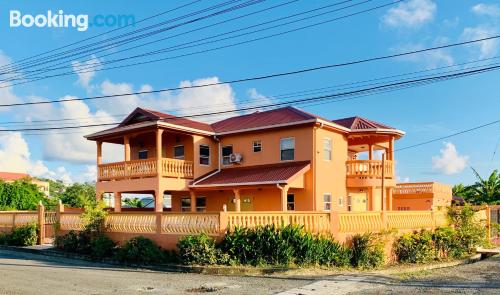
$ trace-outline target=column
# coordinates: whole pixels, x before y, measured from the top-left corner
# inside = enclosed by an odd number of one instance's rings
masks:
[[[97,165],[101,165],[102,163],[102,142],[98,141],[96,142],[97,146]]]
[[[280,185],[279,187],[281,191],[281,211],[285,212],[286,210],[287,212],[287,199],[288,191],[289,187],[286,185],[282,187]]]
[[[375,211],[376,207],[376,199],[374,187],[370,187],[369,186],[368,191],[370,197],[371,203],[371,211]]]
[[[130,137],[127,135],[125,135],[124,138],[124,160],[126,161],[130,161]]]
[[[121,212],[121,196],[121,192],[114,192],[114,212]]]
[[[196,212],[196,195],[195,191],[191,190],[190,192],[191,208],[190,207],[191,211],[192,212]]]
[[[388,206],[387,210],[391,211],[393,210],[392,207],[392,192],[393,188],[387,188],[387,192],[386,196],[387,200],[387,206]]]
[[[163,212],[163,195],[164,191],[162,189],[158,188],[159,189],[155,190],[155,212]]]
[[[392,136],[391,139],[389,142],[389,146],[388,157],[387,159],[391,161],[395,160],[394,159],[394,139]]]
[[[368,145],[369,149],[368,153],[369,157],[369,160],[373,160],[373,145],[371,144]]]
[[[161,176],[161,174],[162,168],[161,170],[162,162],[162,136],[163,130],[161,129],[157,129],[156,132],[156,152],[157,166],[157,170],[158,176]]]
[[[238,189],[234,189],[233,192],[234,192],[235,204],[235,211],[237,212],[241,212],[241,203],[240,190]]]

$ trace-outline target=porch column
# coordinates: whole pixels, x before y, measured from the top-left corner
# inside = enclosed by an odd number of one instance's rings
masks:
[[[161,129],[157,129],[156,132],[156,150],[157,168],[157,172],[159,177],[161,176],[162,170],[161,168],[162,164],[162,136],[163,130]]]
[[[155,212],[163,212],[163,195],[164,191],[161,189],[157,189],[156,191],[155,189]]]
[[[130,161],[130,137],[127,135],[125,135],[124,138],[124,160],[126,161]]]
[[[238,189],[234,189],[233,192],[234,192],[235,204],[235,210],[236,212],[240,212],[241,210],[241,205],[240,190]]]
[[[191,206],[190,208],[191,212],[196,212],[196,195],[195,191],[191,190],[190,193],[190,197],[191,201],[190,206]]]
[[[101,165],[102,163],[102,142],[98,141],[96,142],[97,146],[97,165]]]
[[[114,192],[114,212],[121,212],[121,192]]]
[[[279,187],[281,191],[281,211],[285,212],[286,210],[287,212],[287,197],[289,186],[286,185],[282,187],[283,186],[278,185],[278,189]]]
[[[387,200],[387,208],[388,206],[387,210],[389,211],[392,211],[393,210],[392,207],[392,192],[393,188],[387,188],[387,192],[386,196]]]
[[[371,207],[371,211],[375,211],[376,206],[376,202],[375,191],[374,187],[369,187],[368,191],[370,198]]]
[[[395,160],[394,159],[394,139],[392,136],[391,139],[389,142],[388,157],[387,159],[391,161]]]
[[[368,153],[369,159],[369,160],[373,160],[373,145],[371,144],[368,145],[369,149]]]

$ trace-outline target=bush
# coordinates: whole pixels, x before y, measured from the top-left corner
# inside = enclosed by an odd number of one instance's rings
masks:
[[[144,237],[140,236],[131,239],[126,242],[118,251],[117,256],[118,260],[127,264],[135,264],[144,265],[153,264],[164,261],[164,254],[161,250],[155,243],[156,242]]]
[[[191,235],[183,237],[179,240],[177,246],[179,250],[179,258],[181,263],[191,265],[191,264],[206,265],[210,265],[218,263],[218,255],[214,239],[204,234],[199,235]]]
[[[9,234],[0,232],[0,245],[8,245],[10,241],[10,236]]]
[[[18,246],[31,246],[36,245],[38,239],[37,230],[37,224],[29,224],[14,228],[8,240],[9,245]]]
[[[372,268],[381,266],[384,262],[384,254],[383,245],[381,245],[371,233],[367,233],[363,234],[358,234],[352,237],[352,246],[351,265],[355,267],[362,268]]]
[[[79,247],[79,234],[75,231],[71,231],[64,235],[60,236],[56,236],[54,243],[55,247],[56,247],[66,252],[77,252]]]
[[[402,236],[395,242],[395,252],[400,262],[409,263],[423,263],[431,261],[435,259],[436,255],[433,239],[433,235],[431,231],[423,230],[419,232],[409,233]]]
[[[475,247],[487,245],[489,241],[486,239],[487,231],[486,227],[479,222],[475,221],[474,218],[475,211],[473,209],[470,205],[466,205],[460,209],[450,208],[448,212],[449,219],[451,224],[455,227],[456,233],[455,239],[457,240],[457,244],[461,246],[463,251],[467,253],[471,253],[474,251]]]
[[[453,258],[455,259],[464,257],[467,253],[466,249],[460,243],[456,237],[458,232],[454,229],[449,227],[445,227],[436,229],[433,235],[434,245],[437,258]]]
[[[101,260],[107,257],[112,257],[115,249],[115,243],[109,238],[105,235],[100,235],[93,239],[90,243],[90,254],[92,259],[97,260]]]

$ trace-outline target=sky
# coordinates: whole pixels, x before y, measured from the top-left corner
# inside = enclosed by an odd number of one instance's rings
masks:
[[[51,64],[47,67],[61,67],[65,75],[19,84],[33,75],[28,67],[1,76],[22,78],[0,82],[0,104],[76,98],[212,83],[392,54],[487,37],[500,34],[500,3],[496,1],[476,0],[470,1],[409,0],[396,3],[391,0],[351,1],[316,12],[325,12],[351,5],[355,6],[289,25],[197,47],[179,48],[180,44],[334,4],[341,1],[310,1],[266,0],[244,8],[174,28],[129,44],[105,47],[98,52],[90,50],[63,60],[60,66]],[[114,98],[12,107],[0,107],[0,170],[27,173],[37,177],[59,179],[67,183],[95,181],[96,143],[86,141],[82,136],[105,128],[47,131],[1,131],[5,129],[82,125],[117,122],[136,107],[145,107],[181,115],[259,105],[277,101],[276,96],[306,90],[345,84],[489,59],[486,63],[499,62],[495,59],[500,53],[500,41],[491,40],[483,42],[408,56],[284,77],[208,87]],[[0,69],[5,65],[94,36],[91,40],[67,49],[86,44],[89,49],[108,42],[110,38],[212,6],[223,1],[199,1],[183,8],[137,23],[141,20],[191,2],[185,1],[93,1],[1,1],[0,6]],[[500,72],[493,72],[397,91],[381,93],[349,100],[296,106],[326,118],[336,119],[358,115],[404,130],[407,134],[396,142],[396,150],[500,119]],[[500,167],[500,123],[465,134],[400,151],[395,154],[397,179],[402,182],[437,181],[451,184],[475,182],[471,166],[485,176]],[[137,22],[133,25],[111,33],[118,26],[61,27],[11,26],[10,17],[14,10],[23,15],[47,15],[49,10],[57,14],[88,15],[91,23],[99,17],[107,17],[111,22],[121,16],[130,16]],[[391,3],[385,7],[281,35],[200,53],[192,53],[333,19],[372,7]],[[162,58],[165,60],[123,68],[111,69],[113,60],[169,47],[169,52],[125,61],[117,65]],[[106,163],[123,159],[123,147],[105,144],[103,157]],[[231,21],[235,17],[280,5],[278,7]],[[40,120],[77,119],[72,121],[36,122]],[[160,39],[165,39],[142,47],[129,48]],[[286,18],[281,23],[311,15]],[[222,117],[199,118],[209,122]],[[228,22],[200,29],[224,20]]]

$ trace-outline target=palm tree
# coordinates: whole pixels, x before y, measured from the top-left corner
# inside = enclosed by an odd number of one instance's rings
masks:
[[[471,202],[478,204],[500,204],[500,175],[498,174],[498,170],[494,170],[488,178],[483,179],[475,169],[471,168],[477,179],[477,180],[474,184],[470,186],[472,197]]]

